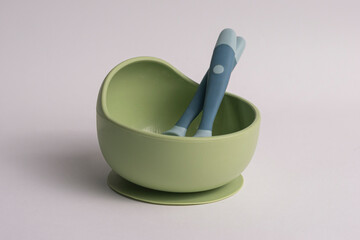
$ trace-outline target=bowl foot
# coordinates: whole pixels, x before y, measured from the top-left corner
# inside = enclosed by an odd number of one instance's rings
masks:
[[[179,193],[160,191],[155,190],[143,187],[130,182],[126,180],[117,174],[113,171],[111,171],[108,177],[108,181],[107,182],[110,188],[116,192],[125,196],[131,198],[141,201],[150,203],[166,205],[193,205],[210,203],[222,200],[231,196],[235,194],[241,188],[243,183],[243,179],[242,175],[241,175],[229,183],[225,185],[218,188],[206,191],[197,192],[189,193]]]

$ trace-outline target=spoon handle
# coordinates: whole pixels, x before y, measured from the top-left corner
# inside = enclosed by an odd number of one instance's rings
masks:
[[[245,42],[243,38],[236,36],[235,32],[231,29],[224,29],[220,34],[217,41],[213,54],[209,70],[207,71],[200,84],[191,102],[181,117],[177,122],[173,128],[163,133],[169,135],[184,136],[190,124],[203,109],[204,111],[200,126],[194,137],[212,136],[212,125],[225,92],[229,79],[231,73],[242,53],[245,46]],[[207,80],[211,78],[211,83]],[[204,103],[206,103],[206,108],[204,104]]]
[[[203,105],[203,116],[198,130],[194,137],[205,137],[212,136],[212,129],[215,118],[225,93],[231,73],[236,65],[239,58],[245,47],[245,41],[242,37],[237,37],[235,33],[232,29],[224,29],[220,34],[213,53],[207,79],[205,97]]]
[[[207,86],[208,71],[207,71],[202,80],[193,98],[185,111],[181,117],[176,124],[176,125],[187,129],[191,123],[201,111],[203,107],[203,101],[204,103],[206,84]]]

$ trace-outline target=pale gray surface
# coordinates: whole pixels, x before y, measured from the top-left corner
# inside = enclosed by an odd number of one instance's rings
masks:
[[[176,3],[172,1],[1,1],[0,5],[0,110],[1,114],[0,123],[0,239],[32,240],[67,239],[209,239],[358,239],[360,234],[360,187],[360,97],[360,57],[359,1],[279,1],[183,1]],[[95,104],[98,90],[103,79],[113,66],[128,58],[143,55],[157,56],[164,59],[199,83],[209,64],[214,44],[221,28],[230,27],[247,40],[247,48],[232,75],[228,90],[254,102],[262,112],[261,133],[257,150],[251,163],[244,173],[245,182],[241,191],[231,198],[214,204],[185,207],[158,206],[130,200],[114,193],[105,185],[109,169],[102,157],[97,144],[95,125]]]

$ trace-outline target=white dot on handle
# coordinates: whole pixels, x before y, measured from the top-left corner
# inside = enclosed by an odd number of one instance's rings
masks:
[[[224,67],[221,65],[216,65],[215,67],[214,65],[213,72],[216,74],[220,74],[224,71]]]

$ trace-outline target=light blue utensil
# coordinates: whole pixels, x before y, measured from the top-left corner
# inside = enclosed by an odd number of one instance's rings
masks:
[[[187,129],[191,123],[203,109],[203,113],[200,125],[194,137],[208,137],[212,136],[212,129],[214,121],[220,105],[225,93],[229,80],[232,71],[236,65],[245,47],[245,40],[241,37],[237,37],[235,32],[231,29],[228,28],[223,30],[219,35],[212,57],[209,69],[203,78],[192,100],[182,116],[178,121],[173,128],[163,133],[167,135],[181,136],[185,136]]]

